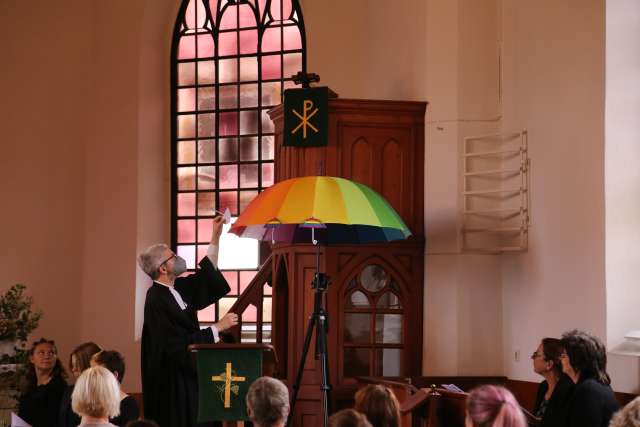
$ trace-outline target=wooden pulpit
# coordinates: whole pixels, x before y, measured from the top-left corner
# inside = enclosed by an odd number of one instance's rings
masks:
[[[273,376],[277,365],[277,356],[273,347],[266,344],[199,344],[189,346],[189,350],[195,354],[197,364],[199,392],[198,419],[199,423],[214,421],[241,421],[248,420],[245,399],[248,390],[253,381],[262,376]]]

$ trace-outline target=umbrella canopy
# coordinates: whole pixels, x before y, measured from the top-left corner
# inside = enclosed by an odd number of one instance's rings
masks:
[[[318,241],[327,244],[371,243],[406,239],[412,234],[400,217],[384,198],[367,186],[344,178],[320,176],[309,176],[286,180],[276,184],[260,193],[245,209],[229,231],[241,237],[247,237],[261,240],[297,243],[311,243],[313,234]]]

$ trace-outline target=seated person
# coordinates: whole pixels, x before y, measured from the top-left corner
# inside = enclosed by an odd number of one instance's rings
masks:
[[[627,404],[623,409],[619,411],[612,417],[609,427],[640,427],[640,397],[637,397],[632,401]]]
[[[534,407],[533,414],[537,417],[541,419],[540,426],[545,427],[563,427],[565,421],[569,395],[571,391],[573,384],[569,378],[562,371],[562,365],[560,361],[560,356],[563,351],[559,339],[551,338],[544,338],[536,350],[532,355],[533,367],[534,372],[546,378],[539,386]]]
[[[73,411],[81,416],[81,422],[78,427],[88,426],[97,427],[117,427],[109,423],[109,419],[119,415],[120,399],[120,388],[118,383],[114,376],[107,369],[100,366],[96,366],[85,370],[80,376],[76,382],[72,395],[72,405]]]
[[[355,395],[355,410],[365,415],[369,422],[374,427],[398,427],[400,424],[400,415],[399,404],[393,392],[387,387],[380,385],[369,385],[358,390]]]
[[[353,409],[344,409],[332,415],[329,419],[329,427],[372,427],[365,415]]]
[[[467,414],[465,423],[466,427],[527,427],[525,417],[517,401],[510,391],[500,386],[489,385],[485,385],[472,390],[467,400]]]
[[[57,356],[57,351],[54,341],[43,338],[34,342],[28,353],[28,362],[26,368],[26,374],[19,399],[19,405],[18,416],[34,427],[51,426],[51,420],[56,420],[63,395],[67,386],[66,378],[67,376],[61,362]]]
[[[99,346],[92,342],[86,342],[75,348],[71,353],[69,359],[69,367],[75,381],[82,373],[82,372],[90,367],[90,361],[92,356],[101,350]],[[81,420],[79,416],[73,412],[71,405],[71,397],[74,387],[70,384],[64,394],[61,403],[58,421],[58,427],[75,427],[79,425]]]
[[[124,359],[120,353],[116,351],[101,351],[92,356],[91,362],[91,366],[102,366],[109,370],[116,378],[121,385],[124,376],[125,370],[125,364]],[[121,388],[120,395],[121,399],[120,404],[120,415],[109,421],[115,425],[121,427],[125,426],[129,421],[138,420],[140,413],[136,399],[124,393]]]
[[[604,345],[598,338],[583,331],[573,330],[562,335],[561,344],[564,350],[561,356],[561,360],[563,371],[572,381],[575,385],[568,403],[568,413],[566,427],[607,427],[612,416],[620,407],[610,386],[610,378],[606,370],[606,350]]]
[[[151,420],[137,420],[127,423],[125,427],[158,427],[157,423]]]
[[[274,378],[268,377],[260,377],[250,385],[246,398],[247,414],[255,427],[283,427],[286,423],[290,408],[289,403],[289,396],[287,387],[280,381]]]

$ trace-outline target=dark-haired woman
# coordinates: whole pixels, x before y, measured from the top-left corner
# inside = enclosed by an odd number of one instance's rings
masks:
[[[34,427],[45,426],[49,427],[56,424],[61,400],[67,385],[66,380],[66,374],[62,365],[57,356],[57,351],[54,341],[43,338],[34,342],[28,353],[29,357],[26,375],[21,396],[19,400],[19,408],[18,415],[24,420]]]
[[[610,378],[606,371],[606,348],[598,338],[582,331],[574,330],[563,334],[561,344],[564,350],[561,356],[561,360],[563,371],[575,384],[569,401],[567,427],[607,427],[614,412],[619,409],[619,405],[610,386]]]
[[[69,359],[69,367],[75,381],[84,371],[90,367],[90,362],[93,355],[101,351],[100,347],[96,344],[92,342],[86,342],[75,348],[71,353]],[[65,390],[59,410],[59,414],[58,423],[59,427],[77,427],[81,421],[81,417],[72,410],[71,401],[71,396],[75,386],[71,385]]]
[[[546,379],[539,385],[533,412],[535,416],[541,418],[540,427],[562,427],[565,425],[569,395],[573,385],[572,381],[562,372],[562,365],[560,359],[563,350],[559,339],[551,338],[544,338],[535,352],[531,356],[534,371]]]

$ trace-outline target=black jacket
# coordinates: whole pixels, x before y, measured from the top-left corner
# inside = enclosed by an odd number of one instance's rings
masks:
[[[580,380],[573,388],[569,402],[568,418],[567,427],[607,427],[614,412],[619,409],[619,404],[610,386],[602,384],[592,378],[586,378]]]
[[[63,395],[67,386],[66,382],[63,378],[58,376],[51,379],[47,384],[37,386],[22,395],[19,400],[19,407],[18,416],[30,424],[35,427],[49,427],[57,425],[58,412]]]
[[[566,424],[566,419],[568,410],[569,398],[573,387],[573,383],[570,378],[562,374],[552,394],[547,403],[547,406],[542,418],[540,425],[542,427],[564,427]],[[548,385],[547,381],[543,381],[539,386],[533,412],[536,416],[544,400],[544,397],[548,390]]]

